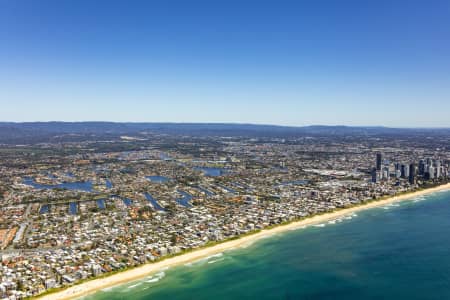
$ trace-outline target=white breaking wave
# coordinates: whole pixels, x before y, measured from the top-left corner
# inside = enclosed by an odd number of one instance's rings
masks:
[[[223,255],[223,253],[221,252],[207,257],[196,260],[192,262],[186,263],[185,266],[190,267],[194,265],[201,264],[206,262],[211,259],[216,258],[222,257]],[[244,245],[240,247],[242,248],[246,248],[247,246]]]
[[[327,224],[322,224],[324,223],[320,224],[312,225],[315,227],[325,227],[326,225]]]
[[[417,202],[422,201],[427,199],[423,196],[420,196],[413,199],[415,200],[412,202]]]
[[[218,258],[220,259],[208,261],[208,264],[213,264],[217,262],[223,261],[225,258]]]
[[[164,276],[165,278],[165,272],[163,271],[158,273],[157,272],[154,276],[150,277],[148,280],[144,281],[148,283],[153,283],[157,282],[163,278]]]
[[[221,253],[215,254],[207,257],[206,259],[216,258],[224,256],[223,255],[222,251]]]
[[[128,287],[128,289],[131,289],[141,285],[142,283],[141,282],[136,284],[135,284]]]
[[[294,231],[307,228],[309,226],[302,226],[300,227],[296,227],[288,229],[290,231]]]

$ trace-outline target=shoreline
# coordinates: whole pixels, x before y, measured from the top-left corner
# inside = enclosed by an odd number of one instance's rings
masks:
[[[36,296],[36,299],[45,300],[55,299],[60,300],[73,299],[92,294],[103,289],[109,288],[144,278],[162,269],[170,267],[177,266],[199,260],[212,255],[236,248],[245,247],[263,238],[279,233],[281,233],[301,228],[305,226],[316,225],[331,220],[336,219],[357,212],[386,205],[424,195],[432,194],[441,191],[450,190],[450,183],[446,183],[438,186],[410,192],[400,195],[390,197],[386,199],[376,200],[367,203],[322,214],[313,216],[286,224],[282,224],[240,237],[203,248],[194,249],[190,252],[184,253],[180,255],[167,258],[157,262],[144,264],[135,268],[100,278],[91,280],[48,294],[41,296]]]

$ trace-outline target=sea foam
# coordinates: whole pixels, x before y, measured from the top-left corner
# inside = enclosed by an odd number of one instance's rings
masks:
[[[201,264],[206,262],[211,259],[218,258],[223,256],[223,253],[221,252],[216,254],[215,254],[207,257],[196,260],[195,261],[184,264],[185,266],[190,267],[194,265]]]
[[[150,277],[149,278],[149,279],[144,282],[150,283],[154,283],[157,282],[163,278],[164,276],[165,278],[165,273],[163,270],[162,272],[156,273],[154,276]]]
[[[208,264],[213,264],[217,262],[223,261],[225,258],[219,258],[219,259],[208,261]]]
[[[140,283],[135,284],[128,287],[128,289],[131,289],[139,286],[143,283],[140,282]]]
[[[223,255],[222,251],[221,253],[216,254],[206,257],[206,260],[213,258],[216,258],[224,256]]]

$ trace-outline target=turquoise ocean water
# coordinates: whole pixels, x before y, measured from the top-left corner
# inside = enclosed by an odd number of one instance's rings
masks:
[[[191,264],[163,270],[144,279],[101,291],[85,298],[92,300],[109,299],[149,299],[153,300],[198,299],[400,299],[450,299],[450,192],[441,192],[393,205],[367,210],[337,221],[277,235],[261,240],[246,248],[229,251]]]

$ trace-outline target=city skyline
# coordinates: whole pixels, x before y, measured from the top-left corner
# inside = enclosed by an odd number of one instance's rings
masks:
[[[225,123],[273,124],[294,126],[329,125],[407,127],[450,127],[447,114],[450,108],[450,58],[449,25],[450,7],[447,1],[438,1],[425,5],[420,1],[377,1],[366,3],[355,1],[329,1],[325,3],[310,3],[258,1],[211,3],[205,1],[160,3],[105,1],[92,3],[88,1],[67,2],[55,1],[5,1],[0,4],[0,39],[4,42],[0,50],[0,121],[83,121]]]

